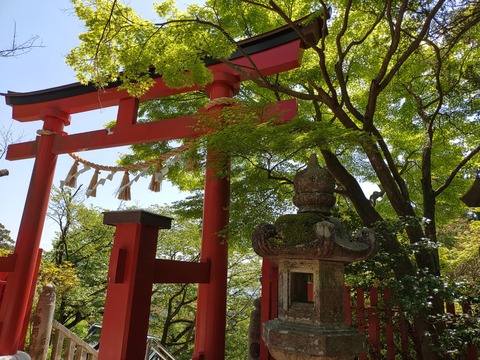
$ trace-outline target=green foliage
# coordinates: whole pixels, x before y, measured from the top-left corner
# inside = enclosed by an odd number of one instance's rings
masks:
[[[3,224],[0,224],[0,251],[3,251],[7,253],[12,251],[13,250],[14,242],[12,238],[10,236],[10,232],[9,230],[5,228]]]
[[[47,261],[43,261],[40,268],[39,285],[38,283],[39,289],[42,289],[44,285],[51,284],[55,285],[55,291],[57,294],[61,294],[61,296],[67,296],[71,294],[75,287],[80,285],[79,283],[79,279],[72,263],[66,261],[59,265]]]
[[[381,289],[387,288],[393,291],[393,296],[390,305],[400,309],[407,322],[413,326],[416,317],[423,313],[430,313],[436,302],[452,304],[457,314],[452,314],[448,312],[436,313],[429,316],[429,320],[443,328],[434,349],[445,358],[453,359],[466,353],[466,345],[477,345],[480,333],[479,319],[480,313],[480,288],[478,283],[479,267],[478,238],[480,226],[477,221],[468,221],[464,219],[460,219],[441,229],[439,238],[446,243],[439,248],[442,262],[443,276],[437,276],[429,273],[423,269],[417,269],[413,276],[405,276],[397,280],[392,269],[399,263],[398,253],[378,252],[372,258],[360,263],[349,264],[346,268],[346,283],[354,287],[360,286],[365,289],[375,286]],[[382,241],[381,234],[387,231],[400,235],[408,223],[419,220],[411,219],[406,222],[388,223],[376,227],[377,241]],[[411,256],[422,248],[428,249],[435,245],[426,241],[414,246],[404,243],[403,250]],[[428,333],[428,337],[433,337],[434,333]]]
[[[475,283],[480,275],[480,245],[478,241],[480,234],[480,221],[468,221],[460,219],[456,222],[451,224],[450,229],[447,228],[444,233],[444,237],[451,235],[453,239],[445,238],[450,241],[441,253],[444,267],[444,274],[453,280],[459,279]]]
[[[480,273],[480,256],[478,239],[480,234],[480,222],[475,220],[468,221],[460,219],[444,229],[443,236],[446,240],[447,245],[440,249],[442,257],[444,274],[453,290],[450,301],[458,303],[457,309],[460,314],[456,317],[446,314],[441,319],[447,323],[447,329],[441,338],[442,349],[452,356],[458,355],[459,350],[463,350],[466,344],[473,344],[479,347],[480,331],[480,287],[478,280]]]
[[[80,324],[101,322],[104,307],[106,284],[106,276],[113,238],[114,228],[103,224],[103,217],[100,209],[94,208],[88,208],[82,204],[82,194],[66,188],[62,189],[53,188],[48,216],[59,225],[59,229],[53,242],[53,249],[45,254],[40,277],[43,284],[51,282],[56,286],[57,300],[56,319],[70,329]]]

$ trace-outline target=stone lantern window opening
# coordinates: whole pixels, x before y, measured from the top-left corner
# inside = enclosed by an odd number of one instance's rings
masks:
[[[309,293],[309,284],[313,283],[313,273],[301,272],[290,272],[290,276],[289,280],[290,296],[291,302],[290,307],[297,303],[309,304],[313,304],[313,300]]]

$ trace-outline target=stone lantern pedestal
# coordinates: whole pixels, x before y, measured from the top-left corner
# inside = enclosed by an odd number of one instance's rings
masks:
[[[262,336],[266,346],[273,357],[277,360],[353,359],[354,355],[364,350],[365,337],[355,329],[346,325],[346,309],[344,283],[344,269],[345,263],[362,260],[372,255],[375,249],[374,235],[370,230],[362,229],[352,238],[342,222],[330,216],[330,209],[335,205],[334,190],[334,180],[328,171],[319,167],[316,157],[312,155],[307,169],[297,173],[294,181],[295,191],[294,203],[299,209],[297,214],[282,215],[274,224],[262,224],[257,227],[253,235],[252,245],[257,254],[277,262],[279,274],[278,317],[263,324]]]

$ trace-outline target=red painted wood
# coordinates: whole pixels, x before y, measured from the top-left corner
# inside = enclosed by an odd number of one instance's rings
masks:
[[[467,346],[467,360],[477,360],[479,359],[479,355],[477,346],[470,344],[468,345]]]
[[[105,360],[116,359],[120,360],[141,359],[145,357],[146,346],[155,262],[158,228],[138,223],[127,223],[123,222],[117,224],[113,246],[111,253],[108,275],[107,293],[100,341],[99,360]]]
[[[17,258],[14,272],[9,274],[0,311],[0,322],[2,326],[0,330],[0,355],[6,355],[15,354],[19,348],[22,341],[22,325],[26,316],[30,313],[29,301],[32,283],[36,281],[36,266],[40,240],[47,209],[50,191],[52,185],[57,156],[51,152],[53,145],[54,137],[50,135],[41,135],[39,142],[39,151],[35,163],[25,206],[14,252]],[[62,132],[65,124],[69,124],[69,115],[58,111],[44,114],[44,129],[53,132]]]
[[[368,312],[368,333],[369,343],[371,347],[370,353],[372,358],[375,359],[379,358],[380,352],[380,326],[378,312],[378,288],[372,287],[370,290],[370,305],[367,310]]]
[[[400,324],[399,326],[400,338],[401,352],[404,358],[407,358],[409,349],[408,327],[408,324],[402,311],[400,309],[399,311]]]
[[[356,290],[357,294],[356,309],[357,324],[358,331],[363,334],[365,334],[366,330],[365,306],[365,295],[363,289],[359,287],[358,286]],[[366,360],[367,358],[366,352],[361,352],[359,355],[359,360]]]
[[[260,334],[262,334],[263,329],[262,324],[278,317],[278,267],[269,260],[264,258],[262,265],[262,288],[261,309],[261,325]],[[273,360],[273,358],[266,347],[262,337],[260,338],[260,360]]]
[[[200,284],[198,290],[197,310],[194,356],[198,357],[203,353],[206,360],[224,359],[225,355],[226,301],[227,297],[228,247],[228,237],[227,230],[229,219],[230,193],[230,180],[228,176],[218,176],[219,170],[225,174],[229,174],[229,164],[220,162],[220,155],[208,148],[205,181],[202,239],[200,262],[210,262],[210,280],[208,284]],[[215,82],[208,89],[211,99],[222,97],[232,97],[236,87],[229,83],[222,81]]]
[[[446,303],[446,311],[451,314],[454,315],[456,314],[455,305],[452,303]]]
[[[116,125],[118,129],[124,128],[129,128],[137,122],[137,117],[139,105],[139,101],[137,98],[127,97],[128,98],[123,98],[119,100],[119,105],[117,114]]]
[[[13,118],[20,121],[45,120],[44,129],[58,133],[62,133],[64,124],[69,123],[69,114],[119,105],[117,127],[112,135],[105,130],[69,136],[65,134],[43,135],[37,141],[12,146],[7,157],[11,160],[37,156],[15,252],[18,257],[14,272],[9,275],[0,312],[0,354],[8,355],[16,352],[21,335],[17,319],[24,319],[29,310],[28,292],[35,279],[35,258],[37,254],[57,157],[60,153],[154,141],[166,140],[165,133],[173,129],[169,139],[194,136],[190,134],[192,121],[180,127],[178,119],[172,119],[172,126],[162,121],[161,125],[137,126],[136,119],[138,101],[130,98],[125,91],[111,88],[103,92],[91,92],[62,99],[13,106]],[[109,281],[100,359],[140,359],[145,349],[145,330],[148,325],[149,304],[155,264],[153,245],[156,228],[136,223],[118,223],[115,239],[117,246],[111,254],[112,260],[109,270]],[[219,359],[224,358],[226,301],[227,257],[227,240],[219,235],[228,225],[229,179],[217,177],[216,154],[209,150],[207,156],[207,168],[205,190],[204,221],[202,240],[201,263],[211,263],[210,283],[200,285],[198,303],[199,315],[197,319],[196,358]],[[265,76],[298,67],[301,55],[299,39],[272,49],[236,59],[231,66],[221,63],[209,67],[214,74],[214,82],[206,88],[212,99],[225,96],[232,97],[238,90],[240,81],[247,78],[247,72],[258,76]],[[140,101],[191,91],[198,88],[169,89],[160,78],[156,78],[153,87]],[[110,353],[108,349],[119,349],[120,353]],[[276,311],[275,304],[270,304],[271,311]],[[140,267],[138,257],[143,259]]]
[[[352,310],[351,297],[350,293],[351,287],[349,286],[345,286],[345,291],[346,317],[346,324],[349,326],[351,326],[352,322]]]
[[[7,281],[8,276],[8,272],[0,272],[0,308],[1,306],[4,292]]]
[[[201,263],[177,261],[162,259],[157,259],[155,264],[154,275],[154,283],[208,283],[210,278],[210,262]]]
[[[0,258],[0,272],[4,272],[6,273],[11,272],[14,270],[16,255],[14,254],[8,254],[7,256],[1,257]]]
[[[363,288],[357,288],[357,302],[356,306],[346,307],[347,311],[347,326],[353,315],[353,310],[356,309],[357,327],[358,331],[362,333],[368,333],[368,345],[371,350],[369,354],[363,352],[359,354],[359,359],[374,359],[385,358],[391,360],[396,359],[395,341],[397,341],[402,358],[410,358],[409,351],[409,339],[408,324],[401,310],[392,306],[392,301],[393,297],[392,292],[388,289],[383,289],[383,301],[380,308],[378,301],[378,288],[373,288],[369,289],[370,295],[370,304],[366,307],[365,300],[365,294]],[[478,350],[476,346],[469,344],[466,348],[466,354],[467,360],[478,360]],[[468,312],[468,304],[462,304],[462,312]],[[449,311],[455,311],[453,304],[446,304]],[[398,315],[398,325],[393,321]],[[345,286],[346,295],[350,287]],[[346,303],[351,302],[351,296]],[[381,341],[383,334],[385,341]],[[364,326],[368,322],[368,327]]]
[[[142,143],[156,142],[175,139],[195,137],[205,134],[207,130],[198,127],[198,117],[194,116],[187,116],[176,118],[163,120],[155,122],[131,125],[129,126],[124,124],[109,131],[105,129],[76,134],[55,136],[53,152],[59,154],[121,146]],[[296,115],[297,109],[297,104],[296,100],[292,99],[277,102],[267,106],[265,113],[262,119],[264,121],[274,118],[276,124],[286,123]],[[9,145],[7,156],[7,160],[19,160],[34,157],[37,153],[37,141],[32,141],[28,142]],[[120,108],[118,117],[122,118],[128,115],[120,115]]]
[[[385,333],[387,353],[387,360],[395,360],[395,352],[394,333],[393,314],[393,310],[391,306],[392,296],[392,292],[388,289],[383,289],[383,297],[385,309]]]
[[[255,68],[262,76],[266,76],[293,69],[299,66],[302,54],[302,50],[300,48],[301,40],[299,39],[268,50],[253,54],[248,59],[244,58],[240,58],[233,61],[233,68],[223,63],[208,66],[213,73],[226,73],[237,77],[238,80],[245,80],[246,78],[243,72],[253,74]],[[23,121],[32,121],[40,119],[39,113],[46,108],[56,108],[68,113],[73,114],[118,105],[120,100],[129,97],[126,91],[118,91],[118,87],[114,87],[100,91],[74,96],[68,98],[25,105],[17,105],[13,106],[12,116],[14,120]],[[161,78],[155,78],[155,84],[145,95],[140,98],[140,101],[144,101],[197,90],[202,90],[197,87],[187,87],[179,89],[172,89],[167,87]]]
[[[27,312],[26,317],[25,315],[23,326],[21,343],[20,344],[19,349],[24,349],[27,335],[30,323],[31,312]],[[35,296],[36,289],[37,283],[36,281],[32,281],[27,309],[32,309],[33,304]],[[39,249],[36,262],[34,275],[34,279],[38,278],[38,273],[40,268],[43,250]]]

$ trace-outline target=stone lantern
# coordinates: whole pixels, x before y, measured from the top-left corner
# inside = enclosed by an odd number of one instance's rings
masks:
[[[353,359],[355,355],[364,350],[364,336],[355,329],[346,325],[345,293],[344,286],[344,267],[346,263],[363,260],[373,255],[375,248],[373,232],[364,228],[351,237],[344,223],[330,215],[335,202],[334,192],[335,184],[334,178],[327,170],[320,167],[316,155],[311,155],[307,169],[298,172],[294,179],[295,194],[293,200],[298,209],[297,214],[288,214],[279,217],[274,224],[262,224],[255,229],[252,241],[253,248],[258,255],[277,262],[279,274],[278,317],[263,324],[262,336],[266,346],[276,360],[325,359]]]

